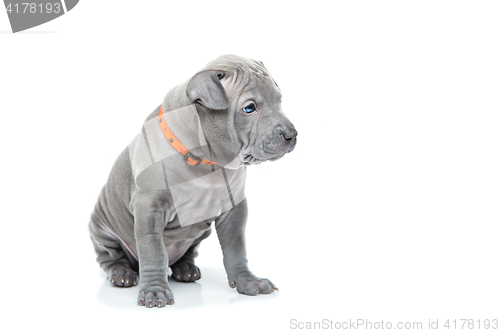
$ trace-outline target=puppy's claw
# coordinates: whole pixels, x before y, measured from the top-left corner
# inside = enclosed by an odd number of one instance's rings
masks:
[[[173,299],[169,299],[169,304],[172,305],[174,304],[174,300]]]
[[[130,267],[124,264],[115,264],[109,268],[107,272],[108,273],[108,277],[110,281],[114,286],[121,287],[130,287],[132,280],[133,282],[136,278],[137,273],[133,271]]]
[[[141,299],[139,303],[140,306],[143,306],[144,305],[144,301]]]

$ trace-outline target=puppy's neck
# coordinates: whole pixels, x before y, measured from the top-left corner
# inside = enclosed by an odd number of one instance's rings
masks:
[[[216,111],[207,109],[200,105],[192,104],[183,107],[164,112],[165,120],[169,128],[179,141],[192,153],[197,156],[214,162],[220,165],[231,169],[235,169],[242,166],[241,157],[235,151],[234,145],[228,130],[228,116],[227,111]]]

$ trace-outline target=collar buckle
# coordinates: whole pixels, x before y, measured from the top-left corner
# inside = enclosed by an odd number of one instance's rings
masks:
[[[184,156],[184,161],[190,166],[197,166],[201,164],[202,160],[202,159],[194,155],[190,152],[188,151]]]

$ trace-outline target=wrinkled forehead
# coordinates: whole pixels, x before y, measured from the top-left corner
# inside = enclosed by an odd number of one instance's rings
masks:
[[[235,99],[243,103],[246,99],[251,99],[258,103],[262,103],[265,102],[274,104],[281,102],[281,93],[279,88],[268,73],[261,73],[250,70],[245,71],[241,68],[237,68],[227,73],[228,77],[223,82],[224,87],[229,96],[230,99]]]
[[[271,75],[265,67],[263,63],[259,61],[238,56],[236,55],[228,54],[219,57],[208,64],[203,70],[219,70],[223,72],[224,76],[221,81],[230,99],[238,99],[243,93],[246,95],[254,95],[268,101],[280,101],[281,97],[281,92]]]
[[[251,77],[247,86],[243,89],[242,93],[242,97],[247,96],[250,98],[254,98],[256,102],[266,102],[275,104],[281,102],[281,93],[279,87],[275,83],[271,76],[264,76],[257,74],[253,74],[253,77]]]

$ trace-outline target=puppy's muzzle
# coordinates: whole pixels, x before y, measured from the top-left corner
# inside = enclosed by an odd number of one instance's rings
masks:
[[[263,144],[264,151],[268,154],[275,155],[282,155],[289,152],[293,151],[295,147],[297,139],[296,138],[298,134],[296,130],[293,126],[278,125],[274,128],[272,136]]]

